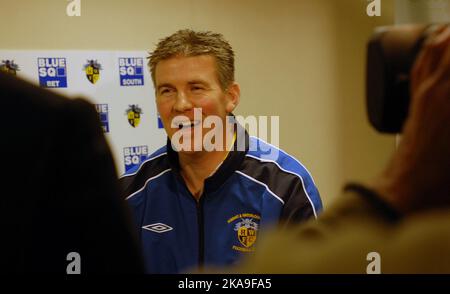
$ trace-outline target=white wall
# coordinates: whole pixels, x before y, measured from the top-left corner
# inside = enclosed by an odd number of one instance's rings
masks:
[[[450,22],[450,0],[395,0],[395,23],[399,24],[406,23],[417,23],[440,22]]]

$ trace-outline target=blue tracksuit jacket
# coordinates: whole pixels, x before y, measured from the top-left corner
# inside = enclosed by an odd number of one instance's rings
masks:
[[[230,151],[227,157],[215,173],[205,180],[203,194],[198,202],[190,193],[179,171],[178,154],[172,149],[169,139],[167,145],[156,151],[136,169],[123,176],[120,181],[126,198],[131,208],[141,245],[148,273],[178,273],[206,265],[223,266],[235,263],[241,256],[253,251],[258,240],[267,228],[282,222],[300,222],[316,216],[322,208],[321,200],[317,189],[309,173],[301,163],[281,150],[255,137],[249,137],[245,131],[245,151]]]

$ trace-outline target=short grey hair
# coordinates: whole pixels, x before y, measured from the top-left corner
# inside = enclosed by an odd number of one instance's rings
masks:
[[[234,53],[230,44],[224,38],[222,34],[215,33],[208,31],[198,32],[188,29],[180,30],[169,36],[160,40],[155,50],[150,53],[148,65],[150,69],[153,82],[156,88],[155,71],[156,67],[159,62],[176,56],[187,56],[210,55],[215,57],[219,82],[223,90],[227,89],[230,84],[234,81]]]

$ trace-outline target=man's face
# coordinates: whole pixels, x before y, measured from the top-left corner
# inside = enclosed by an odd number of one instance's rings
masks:
[[[175,132],[182,131],[193,139],[194,133],[198,134],[199,128],[202,128],[202,139],[211,128],[203,128],[202,123],[206,117],[213,115],[218,117],[222,120],[224,131],[227,114],[231,112],[237,104],[239,99],[239,86],[234,83],[228,87],[225,91],[221,88],[218,77],[215,58],[209,55],[201,55],[192,57],[178,56],[165,60],[160,61],[155,68],[156,96],[156,100],[157,108],[168,136],[172,139]],[[194,108],[201,108],[201,121],[198,120],[199,116],[194,119]],[[180,119],[176,117],[184,116],[188,119]]]

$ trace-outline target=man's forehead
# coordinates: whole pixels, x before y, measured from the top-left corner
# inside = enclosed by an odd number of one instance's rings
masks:
[[[173,80],[204,80],[212,77],[217,78],[217,64],[214,56],[208,55],[184,56],[177,55],[177,56],[162,60],[156,65],[155,72],[155,76],[157,84],[164,83]]]
[[[162,60],[157,63],[156,68],[157,69],[162,67],[171,66],[182,66],[180,65],[187,66],[211,65],[216,65],[216,61],[215,57],[209,54],[195,55],[191,56],[181,55],[179,54]]]

